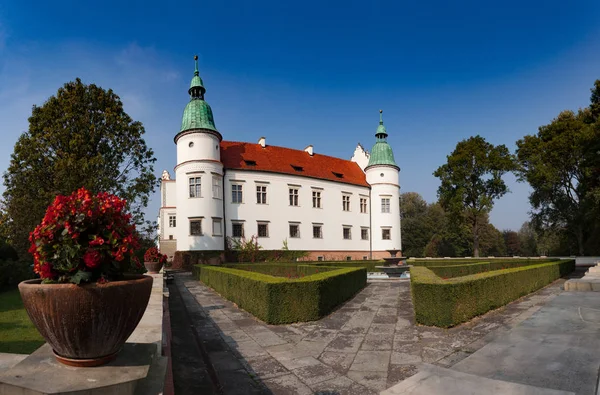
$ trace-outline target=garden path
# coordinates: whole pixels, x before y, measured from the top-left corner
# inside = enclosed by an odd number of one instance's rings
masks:
[[[276,326],[263,323],[225,299],[187,274],[177,274],[175,284],[190,318],[194,334],[217,383],[217,393],[230,394],[260,393],[265,394],[376,394],[416,373],[418,364],[423,362],[445,367],[452,366],[487,344],[498,332],[506,331],[529,317],[543,305],[561,292],[560,286],[565,280],[560,280],[530,295],[467,323],[448,330],[415,325],[408,281],[371,283],[333,313],[319,321]],[[174,359],[178,351],[174,345]]]

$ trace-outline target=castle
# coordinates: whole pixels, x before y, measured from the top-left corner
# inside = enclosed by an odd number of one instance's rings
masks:
[[[240,239],[255,236],[263,250],[281,250],[285,243],[289,250],[306,250],[310,260],[336,260],[377,259],[390,255],[385,250],[401,250],[399,166],[395,162],[381,114],[372,149],[369,153],[359,144],[350,160],[336,158],[315,153],[312,145],[300,150],[268,145],[263,136],[256,143],[225,141],[216,127],[211,108],[204,98],[206,90],[199,74],[196,56],[196,66],[189,90],[190,100],[184,111],[180,131],[174,136],[177,152],[174,180],[165,169],[161,178],[161,206],[159,212],[159,248],[170,258],[178,251],[225,251],[227,237]]]

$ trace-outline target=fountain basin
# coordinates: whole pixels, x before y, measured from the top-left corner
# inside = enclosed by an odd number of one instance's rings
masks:
[[[404,272],[409,271],[412,266],[413,265],[397,265],[393,266],[376,266],[376,268],[382,271],[390,277],[400,277]]]

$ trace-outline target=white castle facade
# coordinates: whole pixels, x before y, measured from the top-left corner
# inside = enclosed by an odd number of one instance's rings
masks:
[[[263,250],[281,250],[285,245],[286,249],[307,251],[310,260],[375,259],[390,255],[386,250],[401,249],[399,168],[395,162],[391,148],[386,141],[387,133],[381,118],[375,135],[377,140],[369,154],[359,143],[350,161],[314,153],[312,145],[300,150],[268,145],[262,136],[257,143],[224,141],[220,132],[216,129],[211,109],[204,99],[205,90],[197,66],[189,90],[191,99],[184,112],[181,129],[174,139],[177,149],[177,162],[174,180],[165,169],[161,181],[161,206],[159,212],[159,248],[172,259],[175,251],[225,251],[227,238],[247,239],[254,236]]]

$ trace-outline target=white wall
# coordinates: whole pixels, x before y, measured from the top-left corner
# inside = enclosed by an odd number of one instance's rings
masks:
[[[286,238],[289,250],[321,250],[328,251],[355,250],[370,251],[369,240],[361,240],[361,227],[369,227],[369,213],[360,213],[359,196],[369,197],[369,188],[322,180],[263,172],[227,170],[225,174],[225,195],[227,226],[227,235],[232,237],[232,220],[243,220],[246,239],[258,234],[258,221],[268,221],[269,237],[258,239],[260,245],[266,250],[281,249]],[[236,182],[243,185],[243,204],[232,204],[231,185]],[[289,185],[299,185],[299,207],[289,206]],[[256,204],[256,184],[267,185],[267,204]],[[289,221],[300,222],[300,238],[290,238],[289,233]],[[312,208],[312,189],[321,191],[321,208]],[[349,213],[342,210],[342,198],[343,192],[349,193],[351,206]],[[313,223],[322,223],[323,239],[313,238]],[[344,240],[343,235],[343,225],[351,225],[351,240]]]
[[[177,250],[181,251],[192,250],[224,250],[224,235],[213,235],[213,218],[223,218],[223,199],[213,196],[213,177],[220,178],[222,183],[223,166],[220,161],[219,138],[209,133],[198,132],[183,136],[178,139],[177,144],[176,188],[177,226],[175,230],[175,238],[177,242]],[[189,193],[189,177],[201,177],[201,197],[190,198]],[[202,218],[202,235],[190,235],[190,218]]]
[[[367,183],[371,184],[372,222],[373,251],[380,251],[394,249],[402,250],[401,241],[400,212],[399,203],[400,190],[399,185],[399,172],[396,168],[389,166],[372,166],[366,170]],[[390,198],[390,213],[382,213],[381,198]],[[391,236],[390,240],[382,240],[382,228],[391,228]]]

